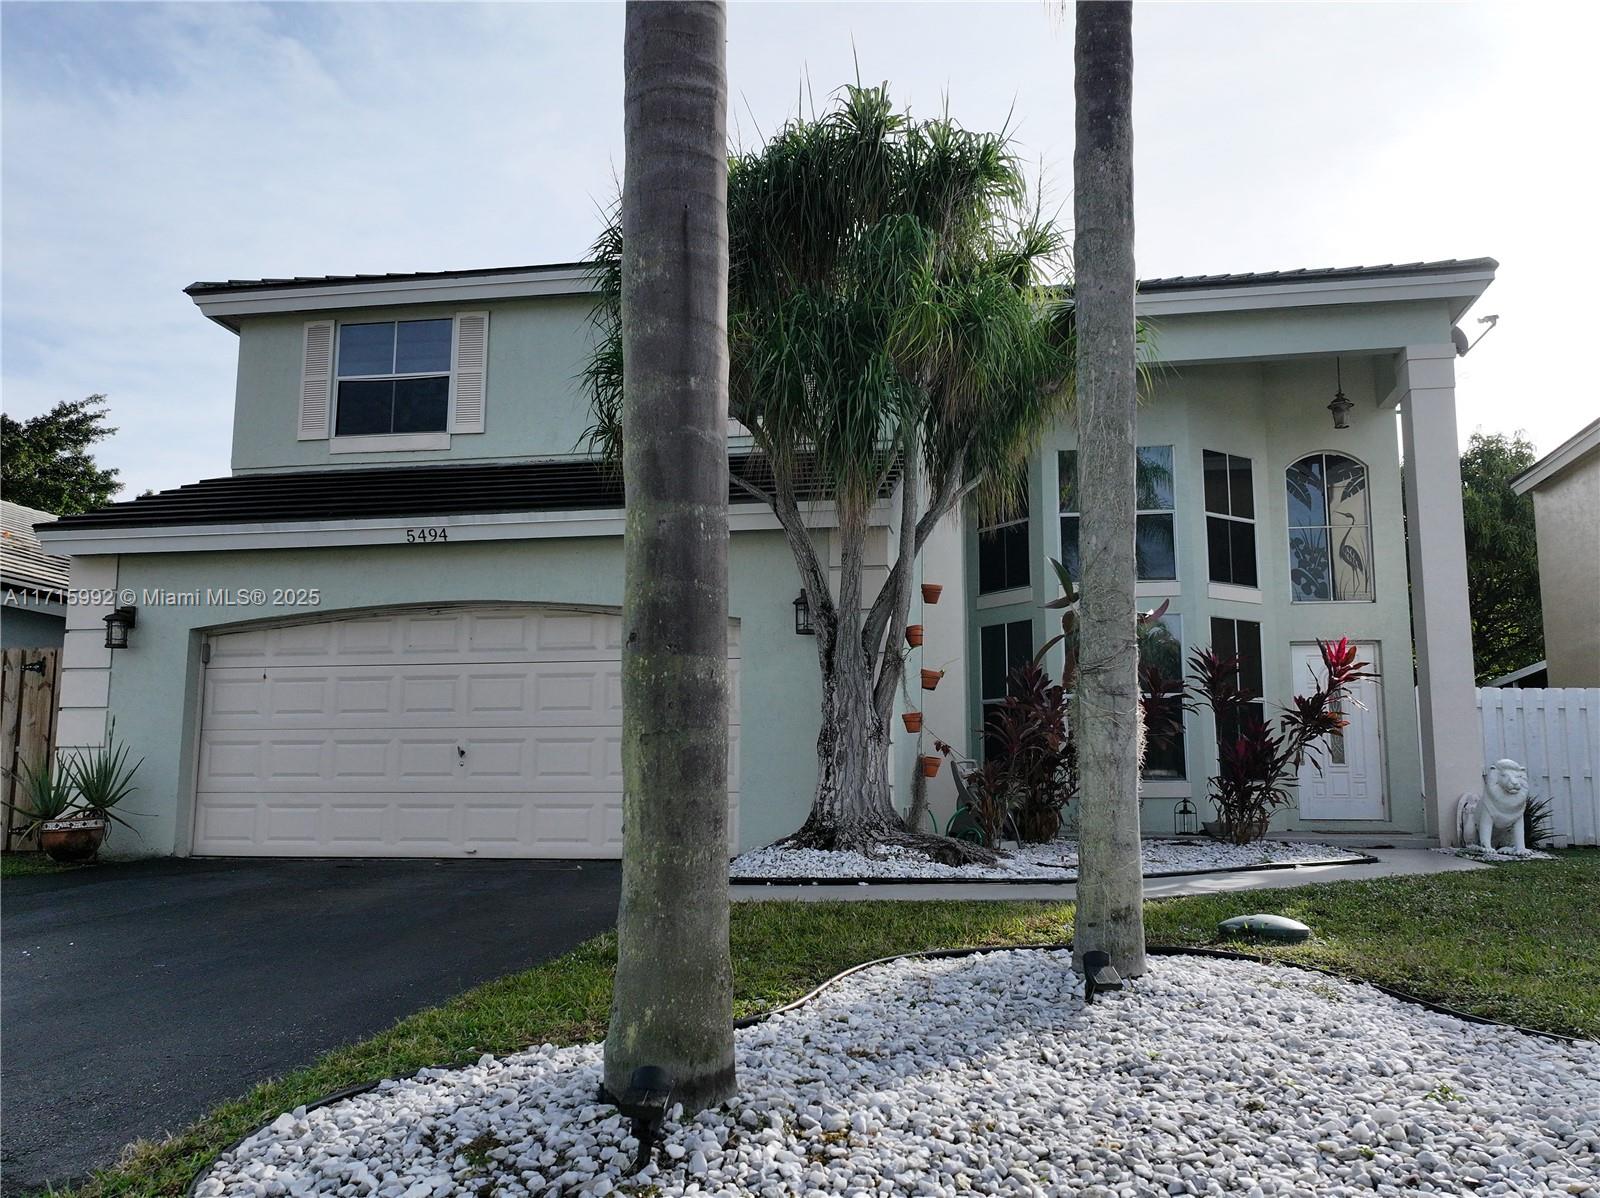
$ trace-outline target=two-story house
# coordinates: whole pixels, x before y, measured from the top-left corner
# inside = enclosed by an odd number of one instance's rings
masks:
[[[48,548],[74,558],[58,740],[65,747],[102,744],[111,725],[144,761],[136,803],[143,842],[121,841],[118,851],[216,855],[616,856],[621,844],[619,640],[623,525],[621,480],[587,453],[583,364],[592,341],[590,278],[581,263],[491,270],[193,284],[187,294],[240,343],[231,474],[41,527]],[[1139,592],[1169,606],[1161,631],[1170,675],[1202,644],[1243,656],[1245,678],[1269,711],[1309,684],[1317,638],[1352,636],[1381,669],[1322,774],[1308,774],[1279,826],[1321,834],[1448,835],[1455,797],[1480,785],[1457,456],[1452,328],[1492,280],[1495,262],[1486,260],[1158,280],[1141,285],[1140,312],[1149,329],[1150,388],[1140,415]],[[1056,585],[1047,558],[1074,563],[1078,516],[1071,422],[1050,434],[1032,463],[1028,509],[991,528],[954,515],[925,550],[920,579],[945,584],[942,602],[919,609],[926,636],[912,663],[947,671],[937,690],[905,693],[938,736],[977,756],[984,706],[1004,695],[1006,668],[1048,637]],[[772,841],[803,821],[814,778],[819,683],[791,556],[771,514],[736,489],[729,497],[734,839],[744,849]],[[1145,828],[1165,832],[1185,796],[1204,813],[1217,736],[1208,716],[1189,714],[1182,739],[1147,762]],[[820,493],[807,506],[820,545],[829,542],[830,505]],[[909,780],[919,741],[903,734],[895,774]],[[951,811],[952,784],[942,775],[932,790],[936,811]],[[736,435],[732,468],[755,469]],[[880,505],[885,545],[897,504]]]

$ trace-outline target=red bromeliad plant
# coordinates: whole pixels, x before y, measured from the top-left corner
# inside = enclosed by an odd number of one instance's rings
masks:
[[[1068,697],[1063,686],[1051,681],[1037,658],[1015,668],[1009,676],[1007,697],[990,711],[985,723],[986,759],[982,766],[967,777],[970,813],[990,845],[998,843],[1010,823],[1020,843],[1047,843],[1060,832],[1063,808],[1077,795],[1077,768],[1075,748],[1068,733]]]
[[[1223,836],[1238,844],[1262,837],[1274,812],[1294,802],[1288,787],[1297,778],[1302,763],[1308,759],[1320,770],[1319,754],[1327,737],[1339,734],[1348,725],[1340,710],[1354,700],[1349,689],[1359,681],[1378,677],[1365,662],[1358,660],[1355,646],[1345,637],[1335,642],[1318,642],[1326,677],[1311,695],[1296,695],[1271,728],[1256,712],[1256,697],[1239,689],[1239,659],[1220,657],[1208,648],[1190,656],[1191,677],[1199,704],[1210,708],[1217,719],[1219,744],[1219,774],[1209,780]]]

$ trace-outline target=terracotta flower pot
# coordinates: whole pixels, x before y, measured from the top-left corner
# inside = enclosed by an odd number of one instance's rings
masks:
[[[932,604],[937,604],[943,589],[942,584],[926,583],[921,583],[921,592],[925,603]]]
[[[901,718],[908,733],[916,733],[922,731],[923,721],[923,714],[919,711],[902,713]]]
[[[943,670],[921,669],[921,683],[922,689],[931,691],[935,689],[943,675]]]
[[[923,775],[929,778],[937,777],[942,763],[942,758],[938,756],[921,756],[919,759]]]
[[[909,646],[915,647],[923,644],[924,630],[923,625],[915,624],[906,626],[905,633],[905,638]]]
[[[51,860],[62,864],[79,863],[94,859],[106,836],[107,824],[103,819],[47,821],[43,824],[39,835],[40,847]]]

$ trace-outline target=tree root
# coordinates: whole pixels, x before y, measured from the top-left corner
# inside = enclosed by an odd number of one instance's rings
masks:
[[[809,821],[799,831],[774,843],[773,847],[855,852],[871,858],[881,859],[885,848],[891,847],[921,856],[935,863],[950,866],[997,864],[1000,855],[996,851],[967,841],[928,833],[908,832],[904,828],[887,824],[857,822],[820,828]]]

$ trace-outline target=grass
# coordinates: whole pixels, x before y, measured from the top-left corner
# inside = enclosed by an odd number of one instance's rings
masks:
[[[1600,1038],[1600,850],[1572,850],[1552,862],[1500,866],[1490,870],[1155,901],[1146,904],[1147,935],[1152,944],[1213,944],[1215,923],[1232,915],[1267,910],[1303,920],[1316,932],[1306,945],[1255,948],[1264,957],[1303,963],[1390,985],[1464,1010],[1541,1029]],[[540,967],[478,987],[438,1007],[419,1012],[367,1041],[329,1053],[311,1066],[254,1088],[165,1142],[133,1144],[118,1167],[100,1172],[74,1192],[84,1198],[118,1195],[180,1195],[196,1173],[233,1141],[285,1110],[356,1083],[545,1042],[560,1044],[600,1038],[606,1027],[615,941],[605,934]],[[735,905],[731,931],[737,1015],[753,1014],[799,997],[827,977],[863,960],[919,949],[1060,942],[1072,937],[1071,903],[1007,902],[892,902],[806,903],[765,902]]]
[[[54,862],[42,852],[0,852],[0,879],[58,873],[84,867],[77,865],[61,865]]]

